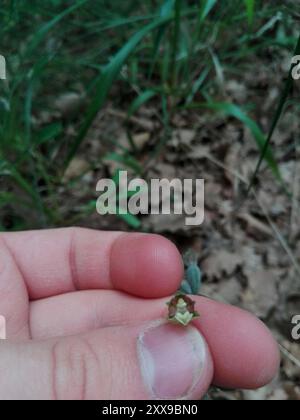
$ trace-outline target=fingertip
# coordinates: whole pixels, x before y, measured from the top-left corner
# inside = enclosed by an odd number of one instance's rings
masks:
[[[271,382],[278,372],[280,361],[280,357],[278,345],[267,327],[257,318],[251,314],[238,308],[205,299],[201,299],[201,304],[199,304],[201,316],[200,320],[195,322],[204,335],[210,347],[212,353],[214,364],[214,382],[217,386],[228,388],[257,389]]]
[[[279,347],[270,330],[266,326],[265,324],[252,314],[243,311],[245,327],[247,330],[247,336],[239,344],[239,350],[244,356],[244,361],[245,365],[244,370],[244,378],[238,377],[241,384],[241,388],[248,389],[258,389],[270,383],[276,376],[279,370],[280,364],[280,356]]]
[[[178,250],[174,244],[162,236],[151,234],[125,234],[118,238],[112,248],[111,255],[111,277],[114,288],[142,297],[149,298],[156,298],[169,295],[175,292],[179,286],[183,276],[183,264],[182,259]]]

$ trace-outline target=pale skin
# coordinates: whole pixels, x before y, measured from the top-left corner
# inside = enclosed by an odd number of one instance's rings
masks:
[[[167,317],[166,303],[177,290],[183,275],[182,261],[179,252],[171,242],[157,235],[132,234],[93,231],[84,229],[62,229],[58,230],[14,233],[4,233],[0,235],[0,314],[6,316],[8,340],[0,340],[0,399],[147,399],[151,398],[143,382],[137,358],[136,346],[137,336],[147,323]],[[193,325],[202,333],[208,344],[211,356],[206,361],[207,366],[189,398],[201,398],[211,382],[219,386],[229,388],[258,388],[268,383],[276,375],[279,365],[279,354],[277,345],[267,328],[253,316],[237,308],[219,303],[200,297],[193,297],[201,317],[193,321]]]

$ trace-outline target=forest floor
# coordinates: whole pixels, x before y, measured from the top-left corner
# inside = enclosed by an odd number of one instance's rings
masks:
[[[73,225],[108,230],[136,230],[162,234],[174,241],[182,253],[194,251],[204,279],[201,294],[247,309],[264,321],[273,332],[281,347],[282,359],[280,374],[271,385],[256,391],[227,391],[212,389],[209,397],[216,399],[300,400],[300,343],[292,340],[292,318],[300,313],[300,131],[299,104],[300,80],[294,83],[293,94],[286,103],[284,112],[272,138],[272,151],[276,167],[264,160],[256,185],[247,199],[243,199],[260,155],[258,144],[269,131],[289,72],[292,52],[298,36],[298,7],[293,0],[216,2],[212,1],[201,2],[202,8],[193,1],[96,1],[91,8],[89,1],[54,0],[50,2],[5,2],[0,11],[1,54],[7,55],[9,77],[0,93],[0,231],[69,226]],[[186,226],[185,215],[151,215],[139,217],[101,216],[96,212],[96,183],[102,178],[114,178],[118,170],[126,169],[135,179],[138,175],[148,181],[154,178],[205,179],[205,220],[201,226]],[[156,25],[141,38],[141,33],[149,24]],[[226,113],[224,104],[234,104],[235,108]],[[184,105],[198,102],[198,109]],[[213,102],[219,109],[208,109]],[[277,169],[283,179],[279,183]],[[80,135],[85,124],[88,129]],[[71,158],[65,166],[66,155]],[[161,23],[162,16],[169,18]]]

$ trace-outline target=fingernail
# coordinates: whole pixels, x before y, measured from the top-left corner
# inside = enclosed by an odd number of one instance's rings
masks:
[[[138,342],[138,351],[142,374],[145,383],[153,398],[162,399],[181,399],[186,398],[191,395],[201,379],[201,375],[204,371],[208,352],[206,343],[204,339],[197,329],[191,325],[184,328],[165,323],[148,327],[139,337]]]

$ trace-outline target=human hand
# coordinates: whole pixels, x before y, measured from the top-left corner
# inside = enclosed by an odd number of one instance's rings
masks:
[[[181,257],[174,245],[162,237],[154,235],[100,232],[82,229],[63,229],[59,230],[0,234],[0,312],[7,320],[7,340],[0,340],[0,399],[153,399],[202,398],[211,383],[228,388],[258,388],[269,382],[277,372],[279,361],[278,347],[266,327],[257,319],[245,311],[200,297],[193,297],[201,317],[186,328],[165,323],[167,297],[177,290],[183,275]]]

